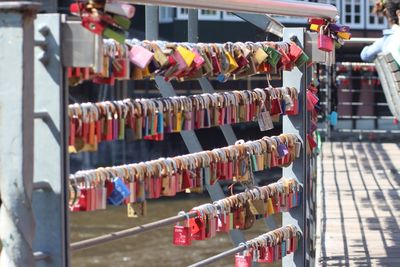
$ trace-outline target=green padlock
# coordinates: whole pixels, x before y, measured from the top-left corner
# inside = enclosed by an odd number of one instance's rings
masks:
[[[113,39],[121,44],[124,44],[125,42],[125,33],[118,30],[112,29],[109,27],[108,27],[104,30],[103,35],[104,37]]]
[[[251,156],[251,162],[253,171],[259,171],[258,169],[256,157],[253,153]]]
[[[116,23],[123,29],[125,30],[129,30],[129,29],[131,25],[131,21],[125,17],[118,15],[114,15],[113,18]]]
[[[305,64],[309,61],[309,59],[308,55],[304,54],[306,53],[304,51],[295,63],[298,68],[299,68]]]
[[[342,46],[342,44],[335,40],[334,45],[335,43],[335,49],[340,49]]]
[[[275,49],[271,47],[267,47],[265,50],[266,54],[267,52],[268,58],[267,56],[267,61],[270,65],[275,67],[280,60],[281,56],[282,56],[280,52]]]

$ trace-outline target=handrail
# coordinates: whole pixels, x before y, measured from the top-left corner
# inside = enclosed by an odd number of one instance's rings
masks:
[[[247,249],[245,245],[246,244],[240,244],[240,245],[236,247],[229,250],[225,251],[213,256],[198,262],[188,266],[189,267],[199,267],[203,266],[208,265],[217,261],[223,258],[234,255]]]
[[[119,231],[88,239],[79,241],[71,244],[70,247],[71,251],[89,248],[98,245],[112,241],[128,237],[159,228],[161,227],[170,225],[189,218],[194,218],[198,216],[198,212],[203,207],[207,205],[211,206],[224,213],[227,210],[221,210],[223,199],[212,203],[194,207],[191,211],[186,213],[182,212],[175,216],[167,218],[140,226],[135,227]],[[250,200],[264,200],[265,193],[260,193],[266,190],[272,190],[272,186],[284,186],[284,181],[290,181],[295,179],[290,179],[286,180],[281,180],[275,183],[260,187],[256,187],[248,191],[236,194],[226,198],[227,199],[237,199],[236,205],[243,205]],[[302,186],[296,182],[293,185],[298,187],[297,192],[301,191]],[[275,192],[281,191],[277,187]],[[249,193],[253,197],[249,198]],[[268,197],[272,197],[270,194]]]
[[[97,245],[116,240],[128,237],[145,232],[165,226],[167,226],[179,222],[188,218],[193,218],[198,216],[197,212],[190,212],[180,215],[178,215],[161,220],[154,222],[120,231],[107,234],[89,239],[76,242],[71,244],[70,247],[71,251],[75,251],[77,250],[89,248]]]
[[[366,43],[372,43],[379,39],[380,38],[374,38],[358,37],[354,37],[349,40],[345,40],[346,43],[348,43],[361,44]]]
[[[221,10],[233,12],[238,12],[279,15],[302,17],[318,17],[333,20],[335,20],[338,15],[338,11],[335,6],[327,4],[303,2],[304,1],[280,0],[201,0],[195,0],[197,1],[189,0],[124,0],[124,2],[128,2],[134,4],[143,4],[167,6],[173,6],[191,8],[209,9],[216,10]]]

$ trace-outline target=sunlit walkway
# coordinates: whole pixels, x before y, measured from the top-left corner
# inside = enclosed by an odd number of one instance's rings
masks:
[[[319,181],[321,185],[322,197],[319,204],[321,239],[320,266],[400,266],[400,150],[397,144],[335,142],[335,143],[323,143],[322,160],[322,170]]]

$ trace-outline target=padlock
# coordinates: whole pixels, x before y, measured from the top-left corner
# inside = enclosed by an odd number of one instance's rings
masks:
[[[342,25],[337,23],[329,23],[329,26],[328,26],[330,30],[337,33],[341,32],[342,33],[348,33],[350,31],[350,27],[346,25]]]
[[[269,216],[273,215],[275,213],[274,210],[272,199],[270,196],[265,202],[266,208],[266,215]]]
[[[274,213],[280,213],[281,211],[281,200],[280,202],[281,195],[278,191],[275,196],[272,198],[273,200]]]
[[[252,255],[249,250],[245,250],[242,252],[240,252],[235,255],[235,267],[251,267],[252,265]]]
[[[189,221],[189,217],[187,215],[187,218],[184,223],[184,225],[179,225],[179,222],[178,224],[174,226],[173,243],[174,245],[179,246],[190,246],[192,242],[191,230]],[[183,214],[185,214],[184,211]]]
[[[288,56],[289,56],[292,62],[296,62],[300,57],[302,55],[303,51],[295,42],[291,42],[289,48],[289,52]]]
[[[104,7],[104,11],[107,12],[114,14],[116,14],[127,18],[130,19],[135,15],[135,7],[132,5],[122,3],[118,3],[117,2],[113,3],[106,3]]]
[[[310,18],[308,21],[309,24],[324,25],[326,24],[326,20],[321,18]]]
[[[275,251],[273,247],[271,246],[267,246],[265,251],[265,255],[264,260],[263,262],[272,263],[275,261],[275,256],[274,258]]]
[[[315,32],[319,32],[321,25],[315,24],[310,24],[309,29],[310,27],[310,30]]]
[[[149,64],[152,59],[154,55],[154,54],[145,48],[139,45],[133,45],[129,51],[129,60],[135,65],[141,69],[143,69]]]
[[[70,209],[72,211],[89,211],[90,209],[90,203],[87,202],[91,200],[89,200],[87,192],[88,192],[86,188],[80,188],[79,191],[80,193],[76,202]]]
[[[258,258],[256,262],[263,263],[267,263],[268,261],[266,259],[266,246],[259,246],[258,249]]]
[[[352,34],[348,32],[338,32],[337,35],[338,37],[344,40],[350,40],[352,36]]]
[[[245,212],[243,207],[236,207],[232,209],[233,219],[233,225],[234,229],[244,229],[245,225]]]
[[[103,35],[103,31],[104,32],[106,27],[99,19],[89,15],[90,16],[86,16],[82,17],[82,21],[81,23],[83,27],[84,27],[95,34],[99,35]]]
[[[332,38],[330,37],[329,30],[327,30],[327,27],[321,27],[318,37],[318,48],[323,51],[328,52],[332,52],[334,48],[334,43]],[[324,32],[327,31],[326,33]]]
[[[205,220],[199,216],[198,217],[190,219],[190,223],[192,238],[195,240],[205,240],[206,238],[206,229]]]
[[[307,140],[309,145],[311,149],[315,149],[313,148],[317,147],[317,143],[316,142],[312,136],[313,135],[308,134],[307,136]]]
[[[124,200],[126,198],[130,195],[130,191],[129,190],[124,183],[121,178],[117,177],[113,179],[114,189],[110,196],[108,198],[108,202],[113,205],[120,205]]]
[[[286,244],[286,240],[282,240],[281,245],[281,256],[282,258],[286,256],[287,252]]]
[[[218,222],[217,228],[217,232],[224,232],[228,233],[231,229],[231,223],[229,214],[227,214],[224,212],[221,214],[219,214],[217,224]]]
[[[215,216],[211,214],[209,217],[208,221],[209,225],[208,230],[209,228],[209,238],[212,238],[216,236],[217,229],[218,223],[217,217],[215,217]]]
[[[276,244],[274,248],[275,252],[276,260],[278,260],[282,259],[282,251],[280,243],[279,243],[277,244]]]

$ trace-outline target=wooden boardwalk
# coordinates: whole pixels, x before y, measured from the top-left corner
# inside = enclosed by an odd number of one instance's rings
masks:
[[[391,266],[396,267],[400,266],[400,147],[396,144],[383,143],[335,142],[323,144],[321,162],[322,168],[318,179],[321,192],[318,211],[320,224],[319,228],[321,234],[320,239],[319,266]]]

